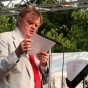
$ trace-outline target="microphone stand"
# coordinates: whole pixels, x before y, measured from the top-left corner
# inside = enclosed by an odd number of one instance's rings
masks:
[[[39,34],[41,36],[46,38],[54,42],[58,45],[62,46],[63,50],[63,57],[62,70],[62,79],[61,88],[63,88],[63,76],[64,64],[64,46],[60,43],[52,39],[47,37],[48,36],[42,35],[44,34],[36,33]],[[51,88],[50,82],[51,80],[51,60],[53,59],[49,60],[49,65],[50,69],[49,73],[50,71],[49,76],[50,74],[49,80],[49,84],[48,88]],[[51,57],[51,50],[49,51],[50,55],[50,59]]]
[[[62,79],[61,84],[61,88],[65,88],[63,86],[63,77],[64,65],[64,46],[62,44],[63,52],[63,57],[62,68]]]
[[[48,88],[51,88],[51,71],[52,59],[52,53],[50,48],[49,53],[50,58],[49,61],[49,77]]]

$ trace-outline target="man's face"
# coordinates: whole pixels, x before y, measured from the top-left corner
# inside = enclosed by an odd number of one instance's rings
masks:
[[[18,17],[18,28],[22,34],[25,38],[29,38],[35,33],[36,33],[37,30],[40,24],[40,17],[37,17],[33,16],[29,13],[27,14],[26,15],[24,18]]]

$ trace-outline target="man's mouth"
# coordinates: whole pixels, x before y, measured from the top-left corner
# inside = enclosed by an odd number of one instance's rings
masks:
[[[32,30],[31,28],[30,33],[32,33],[33,35],[34,31],[33,28]]]

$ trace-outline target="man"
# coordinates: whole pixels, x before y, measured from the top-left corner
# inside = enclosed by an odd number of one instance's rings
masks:
[[[41,14],[37,8],[33,6],[28,6],[30,7],[24,7],[19,13],[17,19],[17,25],[16,29],[10,32],[1,33],[0,36],[0,88],[42,88],[42,85],[47,83],[48,81],[49,70],[47,65],[47,61],[49,58],[49,57],[48,53],[45,52],[40,50],[36,55],[37,55],[37,58],[33,57],[32,55],[28,55],[27,52],[28,50],[29,52],[32,48],[30,43],[34,41],[31,39],[31,35],[32,37],[34,33],[35,34],[42,22],[42,18],[43,19]],[[33,70],[34,69],[31,63],[31,58],[33,58],[35,63],[36,63],[37,68],[35,69],[38,69],[40,79],[39,77],[37,80],[38,81],[35,81],[36,79],[35,75],[37,74],[38,73]],[[38,80],[39,78],[40,80],[40,81]],[[37,73],[35,74],[33,73]],[[38,75],[37,76],[38,78]]]

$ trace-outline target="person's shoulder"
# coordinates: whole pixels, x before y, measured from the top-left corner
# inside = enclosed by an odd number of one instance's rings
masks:
[[[12,31],[7,31],[9,32],[4,32],[0,33],[0,36],[5,37],[7,37],[11,35]]]
[[[11,38],[12,34],[12,31],[10,31],[6,32],[0,33],[0,40],[7,41],[11,40],[12,36]]]

